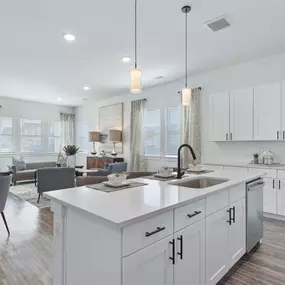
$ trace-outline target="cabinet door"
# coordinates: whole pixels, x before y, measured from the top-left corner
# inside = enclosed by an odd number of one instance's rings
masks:
[[[285,179],[280,179],[279,178],[277,188],[278,186],[277,195],[277,214],[280,215],[285,216]]]
[[[223,92],[225,93],[212,94],[210,95],[209,106],[209,110],[210,118],[209,116],[210,136],[210,140],[213,141],[224,141],[229,140],[229,92]]]
[[[281,133],[281,82],[272,84],[261,86],[254,88],[254,140],[273,140],[282,139]]]
[[[234,91],[230,92],[230,137],[229,135],[230,140],[240,141],[244,141],[253,140],[253,88],[247,89]]]
[[[226,223],[229,219],[228,207],[227,207],[211,215],[206,218],[206,285],[214,285],[227,273],[229,266],[229,254],[228,256],[229,248],[229,223]]]
[[[181,285],[189,285],[191,282],[191,285],[205,285],[205,219],[204,219],[182,230],[175,235],[177,252],[176,259],[176,264],[174,268],[174,284]]]
[[[170,258],[172,255],[172,246],[170,242],[173,238],[168,237],[129,256],[123,259],[123,285],[173,285],[173,269],[174,267]]]
[[[229,248],[230,256],[230,267],[231,267],[245,254],[246,250],[246,239],[245,241],[246,233],[246,228],[245,207],[245,198],[242,199],[234,203],[229,207],[232,208],[232,213],[233,219],[232,224],[229,229],[230,231],[230,244]]]
[[[273,214],[277,214],[277,180],[273,178],[264,178],[264,184],[265,182],[263,193],[263,202],[264,212]]]

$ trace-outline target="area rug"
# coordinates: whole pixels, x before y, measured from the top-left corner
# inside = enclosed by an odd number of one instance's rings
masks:
[[[38,197],[37,188],[34,184],[35,183],[19,183],[18,185],[14,186],[10,186],[10,194],[12,194],[30,203],[39,208],[44,208],[52,206],[50,200],[47,198],[42,196],[40,199],[40,201],[38,204],[37,201]]]

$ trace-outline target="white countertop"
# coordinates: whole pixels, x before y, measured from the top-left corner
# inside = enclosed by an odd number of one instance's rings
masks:
[[[207,163],[203,164],[206,166],[211,165],[221,166],[238,167],[255,168],[260,169],[264,169],[281,170],[285,170],[285,166],[281,164],[280,165],[276,164],[270,165],[261,164],[245,163],[221,163],[223,162],[219,163],[215,162],[216,163]],[[210,168],[209,166],[208,168]]]
[[[109,193],[106,193],[88,188],[84,186],[44,193],[44,195],[53,200],[68,207],[72,207],[94,215],[122,227],[139,220],[147,218],[159,213],[176,208],[180,206],[202,198],[209,195],[240,183],[244,183],[263,176],[263,172],[257,173],[241,172],[223,170],[201,175],[185,175],[184,179],[189,178],[203,177],[204,176],[230,179],[229,181],[218,185],[202,189],[187,188],[179,186],[169,185],[169,181],[165,182],[140,178],[131,180],[146,183],[149,185],[117,191]]]

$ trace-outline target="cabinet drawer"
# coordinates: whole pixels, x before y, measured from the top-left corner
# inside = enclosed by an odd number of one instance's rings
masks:
[[[170,211],[148,219],[127,227],[123,228],[123,256],[126,256],[147,246],[163,238],[173,234],[173,211]]]
[[[240,200],[245,197],[246,192],[245,191],[245,183],[240,183],[242,184],[239,184],[230,188],[229,191],[229,199],[230,203],[228,204],[231,204],[235,202]]]
[[[174,219],[175,231],[178,231],[202,219],[205,217],[205,199],[201,199],[201,200],[191,203],[174,210]]]
[[[206,216],[207,216],[215,212],[228,206],[229,204],[229,193],[228,189],[226,189],[216,194],[206,197]]]

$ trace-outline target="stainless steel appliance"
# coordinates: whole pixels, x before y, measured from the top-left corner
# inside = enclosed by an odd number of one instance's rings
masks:
[[[246,185],[247,204],[246,207],[247,235],[246,244],[247,248],[247,252],[249,252],[260,242],[263,237],[263,191],[264,183],[262,178],[258,178],[258,179],[248,182]]]

